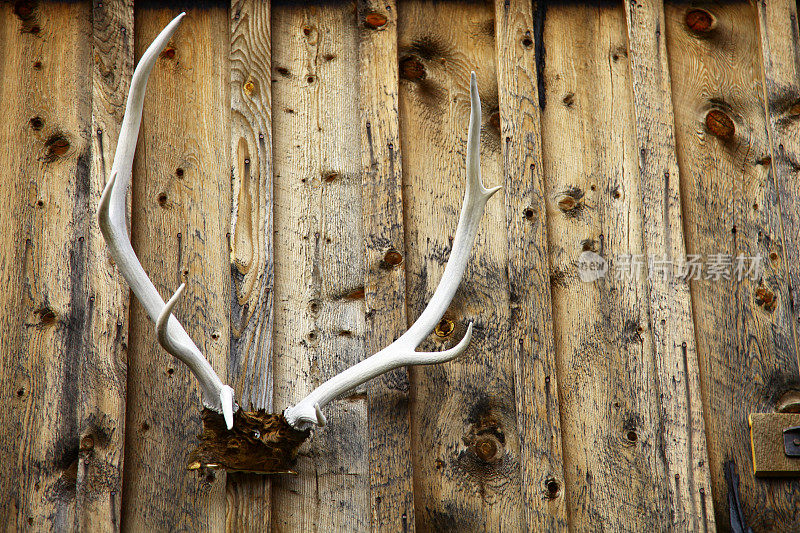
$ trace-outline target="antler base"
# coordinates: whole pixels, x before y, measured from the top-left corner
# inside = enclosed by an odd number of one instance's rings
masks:
[[[234,415],[233,429],[228,430],[223,416],[205,407],[202,413],[203,431],[198,437],[199,441],[198,447],[190,452],[188,470],[207,468],[263,474],[295,473],[292,468],[299,446],[309,438],[310,430],[299,431],[290,426],[282,414],[272,414],[263,410],[247,412],[240,408]]]

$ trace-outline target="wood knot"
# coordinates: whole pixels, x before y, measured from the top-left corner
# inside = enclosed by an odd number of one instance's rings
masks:
[[[427,76],[427,74],[424,66],[416,56],[408,56],[410,57],[403,58],[400,63],[400,78],[411,81],[417,81],[424,80]]]
[[[453,321],[443,317],[434,329],[434,333],[435,333],[437,337],[443,338],[447,337],[453,333],[455,326]]]
[[[755,296],[756,304],[763,308],[766,312],[773,312],[777,306],[777,298],[774,292],[771,291],[765,287],[761,286],[756,289]]]
[[[505,435],[498,421],[490,414],[483,413],[471,426],[468,432],[461,440],[473,454],[484,463],[494,463],[500,460],[504,453]]]
[[[160,57],[170,60],[174,59],[176,55],[176,50],[173,46],[169,46],[163,50],[160,55]]]
[[[31,118],[29,122],[33,130],[38,131],[42,129],[44,123],[42,118],[38,116],[34,116],[36,117]]]
[[[45,143],[45,147],[47,151],[45,161],[50,162],[66,154],[70,148],[70,144],[67,138],[61,134],[55,134],[48,139]]]
[[[376,12],[371,12],[365,15],[364,24],[367,28],[374,29],[378,29],[386,25],[388,19],[384,14]]]
[[[701,9],[693,9],[688,11],[685,18],[686,25],[693,33],[702,35],[707,33],[714,29],[716,22],[715,18],[708,11]]]
[[[713,109],[707,113],[705,120],[705,124],[708,131],[722,140],[728,141],[732,139],[735,133],[735,125],[729,116],[724,112],[717,109]]]
[[[34,2],[30,0],[18,0],[14,5],[14,13],[20,20],[24,21],[28,21],[34,17],[35,13],[36,6]]]
[[[547,499],[554,499],[558,497],[560,489],[560,483],[554,478],[551,477],[546,479],[544,483],[546,495]]]
[[[385,252],[383,259],[383,263],[386,267],[390,268],[399,265],[403,262],[403,256],[400,252],[395,249],[390,249]]]

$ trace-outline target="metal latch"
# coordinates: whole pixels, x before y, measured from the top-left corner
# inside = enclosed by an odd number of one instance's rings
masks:
[[[800,413],[753,413],[749,416],[754,474],[758,476],[800,476]]]
[[[795,426],[783,430],[784,451],[787,457],[796,458],[800,458],[800,426]]]

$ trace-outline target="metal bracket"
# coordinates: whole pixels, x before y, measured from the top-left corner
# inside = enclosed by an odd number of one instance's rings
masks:
[[[749,418],[754,472],[756,476],[795,476],[800,477],[800,413],[752,413]]]
[[[795,426],[783,430],[784,449],[786,457],[796,458],[800,458],[800,426]]]

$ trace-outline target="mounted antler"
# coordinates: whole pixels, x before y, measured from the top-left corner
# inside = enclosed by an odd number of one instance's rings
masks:
[[[126,218],[126,197],[131,178],[132,166],[141,119],[145,92],[148,78],[161,50],[173,35],[185,13],[180,13],[158,36],[143,55],[133,75],[112,169],[111,177],[102,195],[98,211],[98,220],[100,228],[118,268],[149,316],[156,324],[158,340],[165,350],[186,364],[196,377],[201,387],[204,405],[215,412],[223,414],[227,427],[231,428],[233,424],[233,414],[236,410],[233,389],[223,383],[179,322],[170,313],[183,289],[183,284],[166,305],[137,258],[129,239]]]
[[[432,331],[450,304],[464,274],[472,245],[487,201],[500,187],[486,189],[481,182],[479,149],[481,110],[475,74],[471,74],[471,108],[466,157],[467,182],[464,201],[449,260],[439,285],[425,310],[407,332],[386,348],[325,382],[297,404],[280,414],[270,414],[263,411],[246,412],[235,405],[231,388],[223,384],[171,312],[184,288],[183,284],[165,305],[137,259],[129,241],[125,221],[125,197],[130,181],[132,161],[140,123],[146,82],[160,51],[171,37],[184,14],[180,14],[166,27],[146,51],[134,73],[111,177],[100,202],[99,219],[103,234],[122,274],[155,323],[159,342],[167,351],[187,364],[200,382],[206,408],[203,412],[204,431],[198,448],[190,453],[190,469],[207,467],[264,473],[287,472],[299,446],[307,439],[313,426],[324,426],[326,421],[321,409],[335,398],[375,377],[401,366],[441,363],[450,360],[464,352],[471,340],[472,322],[468,327],[463,339],[453,348],[440,352],[416,352],[416,348]]]

